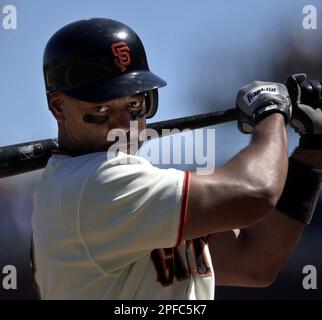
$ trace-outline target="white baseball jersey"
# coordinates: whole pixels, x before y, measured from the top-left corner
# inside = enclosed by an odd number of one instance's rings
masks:
[[[34,194],[34,209],[32,220],[34,251],[35,277],[42,299],[214,299],[214,274],[208,247],[205,238],[188,241],[181,240],[183,226],[185,222],[189,181],[189,173],[173,169],[160,169],[153,166],[143,158],[122,153],[110,157],[105,151],[75,157],[65,154],[54,154],[49,160],[43,174],[42,179]]]

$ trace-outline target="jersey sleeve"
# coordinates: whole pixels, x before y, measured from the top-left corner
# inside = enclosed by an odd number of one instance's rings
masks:
[[[111,166],[103,164],[88,180],[83,190],[79,203],[78,216],[79,234],[91,258],[105,270],[112,271],[123,267],[145,255],[149,254],[153,249],[178,246],[181,241],[182,231],[186,216],[188,187],[189,183],[189,173],[174,169],[161,169],[141,163]]]

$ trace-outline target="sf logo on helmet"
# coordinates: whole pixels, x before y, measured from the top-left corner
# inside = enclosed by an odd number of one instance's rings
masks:
[[[113,54],[116,58],[115,61],[114,59],[116,65],[119,67],[121,72],[127,71],[126,70],[126,66],[130,64],[131,62],[130,54],[129,53],[130,49],[124,41],[115,43],[111,46]]]

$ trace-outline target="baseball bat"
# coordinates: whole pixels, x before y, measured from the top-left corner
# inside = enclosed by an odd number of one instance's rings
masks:
[[[45,140],[41,140],[6,146],[0,148],[0,178],[7,177],[44,168],[54,149],[59,149],[58,140],[56,139],[47,139]],[[185,129],[195,129],[228,122],[232,121],[237,119],[237,112],[235,108],[224,111],[221,111],[179,118],[147,124],[147,128],[156,130],[159,136],[165,136],[165,132],[161,131],[164,129],[177,129],[181,131]],[[170,132],[171,135],[177,132]]]

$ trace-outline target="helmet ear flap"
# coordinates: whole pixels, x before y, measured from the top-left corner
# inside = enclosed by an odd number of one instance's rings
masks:
[[[156,114],[158,106],[158,89],[153,89],[147,92],[146,101],[146,107],[147,111],[146,118],[151,118]]]

